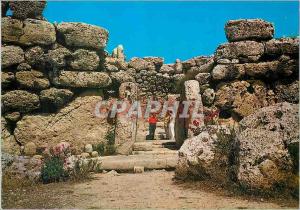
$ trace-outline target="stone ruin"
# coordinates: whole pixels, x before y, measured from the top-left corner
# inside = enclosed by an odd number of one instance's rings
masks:
[[[159,57],[132,58],[126,62],[123,46],[118,46],[110,55],[105,49],[109,35],[106,29],[85,23],[65,22],[52,24],[41,16],[46,2],[2,2],[2,46],[1,50],[2,60],[1,82],[2,86],[2,152],[19,155],[33,148],[39,151],[62,142],[71,142],[75,154],[80,154],[86,144],[97,144],[105,141],[105,135],[114,125],[107,120],[96,118],[93,110],[97,102],[111,98],[124,98],[124,89],[128,86],[135,90],[133,95],[136,99],[153,96],[166,99],[177,94],[181,100],[191,98],[202,103],[204,116],[202,124],[206,125],[205,131],[197,133],[192,129],[182,130],[181,126],[190,123],[189,119],[176,122],[176,139],[178,148],[185,142],[179,153],[179,166],[177,176],[202,175],[204,170],[207,176],[214,177],[216,165],[212,164],[216,159],[214,147],[215,135],[219,128],[214,125],[216,120],[222,125],[247,124],[244,131],[239,134],[238,140],[241,148],[238,154],[240,164],[245,163],[237,175],[239,180],[249,186],[256,178],[262,181],[257,183],[273,183],[261,173],[259,168],[281,170],[286,161],[290,164],[287,170],[291,173],[294,163],[289,156],[288,145],[295,144],[296,139],[284,141],[278,137],[283,133],[276,133],[272,128],[257,125],[254,129],[266,129],[266,133],[249,134],[251,123],[255,121],[254,116],[264,119],[269,117],[262,111],[268,107],[276,113],[281,112],[288,115],[287,110],[292,110],[291,118],[286,117],[286,125],[291,126],[298,135],[298,122],[293,118],[298,116],[297,104],[299,103],[299,81],[298,77],[299,59],[299,38],[286,38],[274,39],[274,25],[261,19],[229,20],[225,26],[225,34],[229,42],[218,46],[213,56],[198,56],[185,61],[176,60],[174,64],[164,64],[164,59]],[[120,154],[129,154],[136,137],[137,121],[135,127],[117,120],[116,133],[116,147]],[[273,136],[285,155],[279,157],[277,149],[271,150],[275,153],[268,159],[264,153],[250,154],[246,152],[257,140],[259,145],[273,145],[268,137]],[[251,165],[248,160],[251,155],[262,156],[258,164]],[[199,140],[206,139],[205,153]],[[204,160],[199,157],[195,159],[201,149]],[[13,16],[5,16],[9,7]],[[264,123],[269,125],[271,118]],[[212,117],[211,113],[218,113]],[[285,135],[291,135],[289,131]],[[34,155],[28,151],[28,155]]]

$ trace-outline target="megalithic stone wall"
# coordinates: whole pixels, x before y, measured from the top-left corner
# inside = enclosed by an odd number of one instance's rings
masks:
[[[2,65],[1,77],[2,89],[2,115],[6,124],[5,137],[3,141],[14,139],[14,143],[8,145],[24,146],[26,142],[33,141],[39,146],[39,135],[30,135],[31,129],[24,130],[25,120],[53,115],[50,119],[64,120],[54,116],[63,113],[70,115],[64,111],[76,104],[84,104],[85,100],[90,101],[91,112],[94,105],[94,98],[82,98],[87,97],[99,96],[99,100],[111,97],[117,97],[120,85],[126,82],[133,82],[137,84],[139,91],[139,97],[153,96],[167,98],[169,94],[178,94],[183,90],[185,80],[197,80],[204,107],[204,114],[213,112],[220,111],[220,118],[226,121],[238,121],[254,112],[259,108],[279,102],[288,102],[295,103],[299,102],[298,92],[299,40],[295,38],[273,39],[274,27],[271,23],[258,19],[229,21],[225,28],[229,42],[219,46],[213,56],[200,56],[184,61],[177,60],[172,64],[164,64],[164,59],[159,57],[132,58],[127,62],[123,53],[123,47],[119,46],[111,55],[105,50],[109,34],[107,30],[101,27],[83,23],[66,22],[55,24],[49,22],[41,15],[46,3],[36,1],[28,2],[23,1],[18,3],[1,1],[2,17],[1,21],[2,39],[1,47]],[[50,146],[59,140],[65,141],[60,131],[55,132],[56,139],[49,137],[47,141]],[[88,125],[93,129],[106,130],[110,124],[92,123]],[[71,129],[69,134],[74,142],[81,142],[76,131]],[[51,133],[53,128],[46,125],[48,121],[44,121],[45,125],[41,125],[46,130],[39,133]],[[89,134],[87,129],[82,134],[87,144]],[[12,17],[5,16],[9,7],[12,11]],[[24,131],[15,135],[15,130]],[[93,117],[87,121],[91,122],[95,120]],[[99,143],[104,138],[99,137]]]

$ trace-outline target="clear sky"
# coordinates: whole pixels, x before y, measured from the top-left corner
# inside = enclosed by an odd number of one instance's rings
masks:
[[[110,32],[108,45],[106,49],[110,52],[119,44],[123,44],[127,58],[135,57],[154,56],[160,56],[165,58],[165,63],[171,63],[177,58],[185,60],[195,56],[213,54],[218,45],[227,41],[224,32],[224,26],[227,21],[231,19],[250,18],[262,18],[275,24],[275,37],[290,36],[297,36],[299,31],[299,2],[204,2],[117,2],[83,1],[65,2],[49,1],[43,16],[51,22],[63,22],[61,21],[83,22],[100,26],[105,28]]]

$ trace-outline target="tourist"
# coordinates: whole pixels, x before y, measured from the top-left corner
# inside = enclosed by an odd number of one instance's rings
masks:
[[[169,113],[170,117],[168,126],[169,130],[169,136],[170,140],[175,141],[175,117],[172,111],[170,111],[170,115]]]
[[[148,120],[149,124],[149,135],[145,138],[148,140],[153,140],[154,138],[156,127],[157,119],[155,115],[155,113],[151,113],[151,114]]]
[[[169,139],[169,126],[170,118],[170,114],[171,113],[167,112],[164,118],[164,127],[166,135],[166,139]]]

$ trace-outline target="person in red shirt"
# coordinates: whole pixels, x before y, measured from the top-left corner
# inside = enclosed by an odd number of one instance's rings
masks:
[[[151,113],[150,117],[148,118],[149,126],[149,134],[146,139],[149,140],[153,140],[154,138],[156,127],[157,119],[155,115],[155,113]]]

